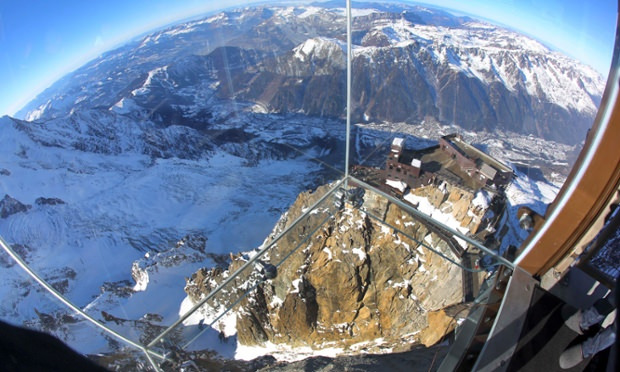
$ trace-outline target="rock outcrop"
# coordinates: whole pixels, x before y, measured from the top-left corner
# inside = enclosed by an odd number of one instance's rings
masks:
[[[184,263],[201,262],[208,258],[212,258],[216,263],[223,259],[215,255],[205,252],[205,247],[208,239],[198,234],[191,234],[184,237],[176,243],[174,247],[160,252],[147,252],[143,258],[133,262],[131,271],[131,275],[136,284],[133,288],[134,291],[143,291],[147,288],[151,274],[160,270],[160,268],[171,267]]]
[[[62,199],[56,198],[52,198],[40,197],[35,200],[35,204],[40,206],[43,205],[55,205],[66,204]]]
[[[475,234],[480,230],[489,226],[490,221],[495,215],[490,207],[490,200],[486,200],[483,204],[477,201],[475,197],[491,199],[497,197],[490,195],[484,191],[479,191],[475,194],[460,187],[451,185],[447,183],[443,183],[439,187],[433,186],[424,186],[410,191],[411,195],[426,199],[434,210],[433,216],[436,218],[435,213],[439,213],[457,222],[460,230],[468,233]],[[481,194],[485,196],[478,196]]]
[[[32,207],[22,203],[16,199],[13,198],[6,193],[4,197],[0,202],[0,218],[6,218],[14,214],[27,211]]]
[[[286,258],[278,268],[277,277],[267,280],[260,274],[260,264],[249,274],[242,275],[216,296],[204,311],[205,317],[213,316],[213,310],[230,306],[250,288],[249,294],[235,307],[238,342],[245,345],[260,345],[268,342],[296,347],[307,346],[313,348],[338,347],[350,352],[363,350],[377,352],[387,348],[393,351],[407,350],[416,344],[433,345],[454,328],[457,322],[443,311],[463,302],[462,270],[440,255],[460,260],[441,237],[397,206],[367,193],[362,210],[347,206],[341,209],[330,206],[317,208],[283,237],[261,260],[276,265]],[[196,303],[246,262],[248,256],[234,256],[229,269],[202,269],[187,280],[186,290],[190,299]],[[473,196],[438,190],[430,187],[419,193],[429,197],[441,209],[452,208],[451,212],[467,220],[462,226],[477,226],[467,208]],[[322,195],[325,189],[312,193],[303,193],[279,222],[265,244],[270,243],[278,233],[288,226]]]

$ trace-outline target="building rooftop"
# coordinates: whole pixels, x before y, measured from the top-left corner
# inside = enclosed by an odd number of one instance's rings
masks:
[[[475,147],[466,142],[461,139],[460,135],[456,134],[451,134],[443,137],[443,138],[449,141],[466,155],[473,159],[479,159],[499,171],[507,173],[508,172],[512,173],[512,169]]]
[[[487,164],[488,163],[483,163],[480,169],[480,173],[481,173],[485,176],[490,179],[494,179],[496,175],[497,171],[492,167]]]

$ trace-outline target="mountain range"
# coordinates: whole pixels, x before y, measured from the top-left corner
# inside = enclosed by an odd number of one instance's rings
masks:
[[[97,108],[144,115],[164,125],[178,124],[205,130],[214,122],[208,103],[212,97],[253,103],[257,112],[280,113],[302,113],[306,115],[342,119],[345,114],[346,47],[344,11],[341,7],[263,7],[224,12],[208,18],[167,28],[105,54],[57,82],[17,114],[31,122],[64,117],[76,111]],[[602,95],[605,80],[592,68],[552,50],[530,37],[468,17],[455,16],[443,11],[414,6],[393,7],[375,4],[363,4],[353,12],[352,111],[354,122],[406,122],[414,126],[428,117],[469,130],[486,131],[503,130],[571,144],[580,143],[592,122]]]
[[[153,32],[106,53],[59,80],[13,117],[0,117],[0,211],[0,234],[45,278],[72,301],[109,326],[139,338],[176,320],[185,297],[185,278],[201,268],[219,266],[230,252],[246,252],[259,246],[298,194],[342,177],[344,166],[346,47],[344,10],[339,2],[304,6],[261,6],[221,12]],[[524,204],[542,212],[570,167],[570,157],[594,118],[604,85],[602,77],[589,67],[553,51],[533,39],[481,21],[423,7],[356,3],[353,26],[353,162],[382,165],[394,134],[406,135],[409,145],[425,147],[453,130],[519,170],[517,179],[508,192],[511,211]],[[82,321],[65,321],[66,310],[45,299],[40,289],[15,271],[14,263],[3,259],[0,317],[45,328],[87,353],[109,351],[111,341],[94,337]],[[510,220],[505,244],[517,244],[524,237]]]

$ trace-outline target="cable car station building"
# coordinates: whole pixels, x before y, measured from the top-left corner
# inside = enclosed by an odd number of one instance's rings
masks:
[[[505,189],[512,179],[513,173],[512,169],[480,150],[464,141],[459,134],[451,134],[439,138],[439,145],[421,150],[408,150],[404,148],[404,138],[394,138],[386,161],[385,180],[386,184],[403,193],[406,187],[417,188],[424,185],[446,181],[452,184],[467,188],[473,191],[484,188],[494,191]]]

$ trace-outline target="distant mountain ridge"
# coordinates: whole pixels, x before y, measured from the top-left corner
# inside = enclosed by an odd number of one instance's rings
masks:
[[[204,19],[168,27],[105,54],[58,81],[24,109],[18,119],[0,117],[0,168],[6,217],[0,216],[1,234],[32,266],[71,300],[108,325],[126,331],[152,323],[159,327],[177,320],[179,307],[185,297],[183,277],[204,266],[215,267],[219,257],[257,247],[292,201],[301,192],[340,178],[344,167],[345,60],[344,13],[340,4],[333,7],[262,7],[223,12]],[[468,139],[523,171],[538,170],[538,179],[523,177],[518,204],[540,205],[553,195],[544,179],[557,180],[569,166],[569,147],[527,135],[529,129],[518,123],[522,111],[532,116],[532,133],[580,138],[580,128],[566,130],[567,123],[541,122],[531,107],[534,103],[551,107],[562,117],[590,117],[586,96],[590,82],[578,63],[573,77],[581,79],[583,87],[574,91],[586,104],[580,106],[549,101],[545,84],[540,84],[541,104],[518,79],[520,70],[487,74],[470,63],[477,54],[440,40],[471,26],[472,19],[417,7],[398,8],[383,4],[356,9],[354,39],[354,120],[360,122],[352,130],[353,164],[383,165],[394,133],[406,134],[410,143],[425,147],[440,135],[460,131]],[[44,296],[10,268],[11,262],[0,262],[4,283],[0,288],[0,315],[16,322],[38,320],[41,314],[58,314],[56,333],[73,341],[82,353],[109,350],[107,341],[99,346],[83,323],[65,322],[56,304],[41,300]],[[479,50],[480,59],[499,66],[496,47],[487,45]],[[505,102],[512,121],[498,123],[493,119],[499,111],[495,102]],[[195,237],[200,249],[177,243],[183,237]],[[522,237],[514,236],[504,242],[520,242]]]
[[[37,121],[66,116],[73,111],[88,109],[111,109],[130,116],[141,110],[164,125],[177,124],[203,128],[209,124],[209,110],[204,104],[204,92],[210,88],[218,98],[256,103],[263,111],[274,113],[302,113],[313,116],[343,118],[345,114],[346,45],[344,11],[332,3],[322,7],[262,7],[223,12],[203,20],[188,22],[157,32],[105,54],[57,82],[18,113],[19,117]],[[591,68],[549,49],[529,37],[467,17],[453,16],[444,11],[419,7],[364,3],[353,10],[353,119],[358,122],[407,122],[414,125],[428,116],[446,124],[455,124],[467,130],[506,130],[571,144],[581,142],[593,119],[602,96],[604,79]]]

